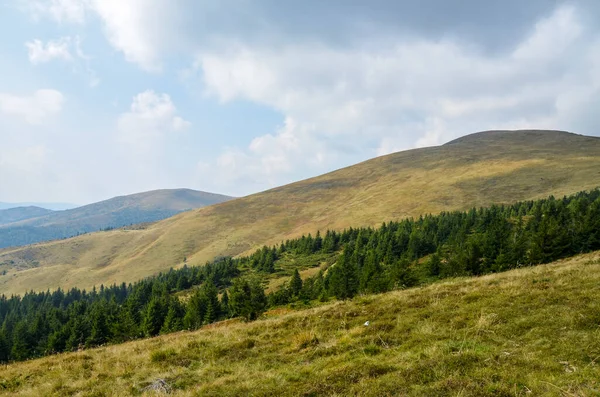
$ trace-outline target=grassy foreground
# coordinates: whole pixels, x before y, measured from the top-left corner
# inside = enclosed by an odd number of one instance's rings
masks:
[[[229,320],[192,333],[183,332],[156,338],[8,365],[0,370],[0,393],[11,395],[140,395],[156,379],[164,379],[176,395],[354,395],[377,396],[385,395],[538,396],[600,396],[600,251],[551,264],[482,277],[442,282],[422,288],[364,297],[294,312],[278,311],[269,313],[266,318],[249,324]]]

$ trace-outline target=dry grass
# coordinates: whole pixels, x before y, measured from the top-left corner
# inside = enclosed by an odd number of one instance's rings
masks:
[[[139,395],[158,379],[164,379],[175,395],[190,396],[290,395],[371,396],[399,395],[418,396],[598,396],[600,388],[600,251],[552,264],[477,278],[451,280],[421,288],[363,297],[347,302],[336,302],[298,312],[274,311],[255,323],[225,322],[191,333],[184,332],[151,339],[9,365],[0,372],[0,390],[9,395],[35,396],[46,395]]]
[[[42,290],[58,287],[81,287],[135,280],[180,264],[186,256],[190,265],[200,265],[219,255],[235,255],[249,252],[264,244],[275,244],[283,240],[319,230],[378,225],[382,222],[446,210],[462,210],[475,206],[486,206],[492,203],[512,203],[519,200],[544,198],[551,194],[559,196],[600,186],[600,139],[561,133],[522,132],[502,135],[482,135],[449,145],[401,152],[381,157],[324,175],[257,194],[182,214],[150,226],[144,230],[112,231],[18,249],[0,251],[0,271],[8,269],[8,275],[0,277],[0,293],[21,293],[28,289]],[[12,265],[1,265],[13,261]]]

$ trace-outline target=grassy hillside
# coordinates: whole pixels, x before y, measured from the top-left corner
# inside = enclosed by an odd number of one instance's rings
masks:
[[[0,228],[0,247],[16,246],[70,237],[79,234],[146,222],[152,222],[170,217],[182,211],[202,207],[231,199],[231,197],[186,189],[174,189],[172,190],[159,190],[118,197],[69,210],[41,213],[37,217],[29,216],[16,219],[12,222],[6,222]],[[0,222],[2,216],[0,211]]]
[[[556,263],[475,278],[456,279],[420,288],[363,297],[291,313],[284,309],[267,313],[264,319],[248,324],[232,321],[215,324],[195,332],[183,332],[146,340],[8,365],[0,373],[0,391],[13,395],[139,395],[158,379],[163,379],[176,395],[359,395],[363,396],[402,395],[426,396],[449,395],[474,396],[594,396],[600,392],[600,308],[597,298],[600,292],[600,251]]]
[[[32,218],[35,218],[47,215],[53,212],[52,210],[48,210],[40,207],[32,206],[25,207],[18,207],[7,209],[0,209],[0,225],[8,224]]]
[[[66,287],[77,286],[82,287],[134,280],[181,264],[185,257],[190,265],[199,265],[220,255],[235,255],[249,252],[264,244],[274,244],[283,240],[319,230],[378,225],[382,222],[429,213],[546,197],[552,194],[559,196],[600,186],[600,139],[555,131],[518,131],[514,132],[487,132],[471,135],[442,146],[405,151],[377,158],[321,176],[227,202],[180,214],[144,228],[91,234],[67,240],[14,249],[0,250],[0,267],[4,262],[9,274],[0,278],[0,292],[19,293],[31,288],[39,290],[60,286]]]

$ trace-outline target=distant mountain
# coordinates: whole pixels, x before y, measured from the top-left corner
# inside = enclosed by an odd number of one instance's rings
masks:
[[[0,272],[4,263],[10,277],[0,277],[0,290],[10,293],[21,293],[29,289],[40,290],[50,288],[78,286],[85,289],[95,285],[134,281],[182,264],[199,265],[220,256],[233,256],[251,252],[265,244],[271,245],[306,234],[353,227],[378,226],[383,222],[444,211],[463,210],[478,207],[571,194],[600,186],[600,138],[583,136],[565,132],[528,130],[524,131],[489,131],[467,136],[446,145],[404,151],[380,157],[323,175],[209,207],[187,212],[153,224],[142,230],[116,230],[100,233],[93,233],[66,240],[0,251]]]
[[[232,197],[187,189],[173,189],[169,190],[159,190],[118,197],[92,204],[72,209],[61,211],[50,211],[46,213],[41,213],[36,217],[26,216],[24,210],[13,209],[3,211],[11,211],[7,218],[12,215],[15,219],[11,222],[2,222],[0,216],[0,248],[25,245],[43,241],[62,239],[85,233],[116,228],[134,224],[158,221],[172,216],[180,212],[226,201]],[[16,219],[21,211],[21,219]],[[41,208],[37,210],[47,211]]]
[[[0,209],[0,225],[2,225],[20,221],[43,216],[48,215],[54,211],[34,206],[28,206],[26,207],[19,207],[7,209]]]
[[[45,209],[56,211],[65,210],[75,208],[80,205],[69,203],[46,203],[30,202],[10,203],[0,202],[0,210],[7,209],[22,207],[39,207]]]

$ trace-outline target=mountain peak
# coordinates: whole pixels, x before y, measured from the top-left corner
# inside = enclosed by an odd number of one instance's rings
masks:
[[[478,144],[511,141],[515,143],[525,143],[539,140],[543,140],[547,142],[564,141],[571,141],[574,139],[600,139],[598,138],[581,135],[565,131],[555,130],[529,130],[492,130],[473,133],[447,142],[444,146],[448,145],[463,144]]]

